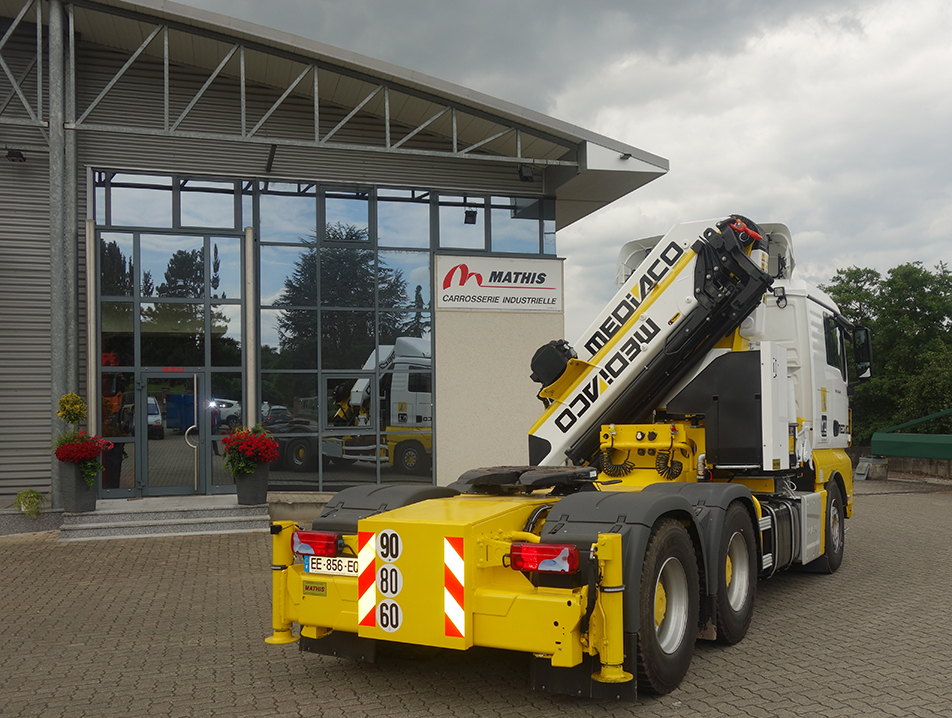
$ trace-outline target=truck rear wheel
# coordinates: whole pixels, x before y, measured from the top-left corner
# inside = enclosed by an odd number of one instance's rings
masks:
[[[731,645],[738,643],[747,633],[753,614],[757,575],[756,553],[753,529],[750,516],[743,505],[735,501],[728,507],[718,556],[719,570],[717,596],[717,638],[719,642]]]
[[[845,548],[845,527],[844,523],[845,517],[842,493],[837,482],[831,479],[827,484],[826,531],[825,554],[828,572],[833,573],[839,568],[842,562]]]
[[[679,521],[669,518],[658,525],[649,541],[642,570],[640,605],[640,627],[638,635],[638,684],[653,693],[666,694],[677,687],[689,668],[697,635],[699,604],[699,581],[696,555],[689,534]]]

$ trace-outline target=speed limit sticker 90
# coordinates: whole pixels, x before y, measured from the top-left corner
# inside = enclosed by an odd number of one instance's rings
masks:
[[[391,529],[387,529],[380,532],[377,537],[377,556],[387,563],[391,563],[395,561],[400,557],[402,550],[402,542],[401,538],[397,532]]]

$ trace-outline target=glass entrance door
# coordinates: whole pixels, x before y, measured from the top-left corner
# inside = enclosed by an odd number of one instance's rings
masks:
[[[140,450],[144,452],[144,479],[143,496],[197,494],[205,494],[205,477],[207,432],[202,429],[205,404],[202,400],[202,374],[186,373],[179,375],[145,375],[140,386],[139,413],[145,420],[145,431],[137,432]]]

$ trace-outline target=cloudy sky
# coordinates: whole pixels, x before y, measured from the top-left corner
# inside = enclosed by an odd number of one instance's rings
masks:
[[[587,4],[550,0],[484,0],[477,4],[429,0],[270,0],[185,0],[187,4],[311,38],[466,86],[600,133],[667,158],[672,166],[669,174],[558,234],[559,254],[566,257],[566,336],[573,341],[612,294],[617,249],[627,240],[663,233],[676,222],[741,213],[758,222],[785,222],[794,233],[798,266],[812,281],[827,282],[838,267],[867,266],[884,271],[903,262],[921,261],[929,268],[952,257],[952,5],[948,0],[718,0],[603,0]]]

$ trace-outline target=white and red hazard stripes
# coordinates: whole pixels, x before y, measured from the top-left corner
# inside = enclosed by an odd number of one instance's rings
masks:
[[[358,626],[376,627],[376,588],[375,584],[376,564],[376,534],[372,532],[358,532]]]
[[[449,637],[465,638],[464,592],[465,586],[465,574],[463,557],[464,553],[464,542],[462,537],[444,537],[444,593],[445,635]]]

